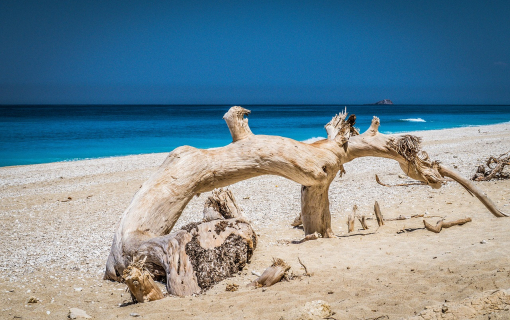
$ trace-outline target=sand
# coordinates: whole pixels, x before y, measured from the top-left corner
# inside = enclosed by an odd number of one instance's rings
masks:
[[[501,319],[510,319],[510,219],[495,217],[456,183],[450,182],[437,191],[425,186],[384,187],[375,183],[376,172],[383,182],[392,184],[410,182],[409,178],[398,177],[403,174],[395,161],[376,158],[357,159],[345,165],[347,174],[333,182],[330,193],[333,230],[339,237],[292,244],[303,237],[302,229],[292,228],[290,224],[300,211],[300,185],[279,177],[265,176],[241,182],[229,187],[259,236],[258,246],[250,264],[238,275],[222,282],[203,294],[184,298],[170,296],[160,301],[142,304],[128,304],[130,298],[125,285],[102,280],[102,274],[115,228],[122,213],[139,187],[163,161],[166,153],[0,168],[0,217],[2,228],[0,251],[0,319],[65,319],[71,308],[79,308],[95,319],[129,319],[137,315],[144,319],[292,319],[302,317],[305,304],[320,299],[329,305],[335,319]],[[413,133],[424,138],[423,147],[432,158],[456,168],[468,178],[487,157],[510,151],[510,123],[495,125]],[[359,212],[371,217],[376,199],[386,219],[425,213],[432,224],[444,216],[448,220],[470,217],[474,220],[466,225],[453,227],[436,234],[425,230],[421,218],[388,222],[378,229],[375,220],[368,220],[369,230],[361,231],[359,222],[354,233],[347,234],[347,217],[356,203]],[[265,289],[247,288],[247,284],[256,278],[251,271],[261,272],[270,265],[273,257],[282,258],[291,265],[291,272],[301,276],[304,272],[298,261],[298,256],[313,275],[278,284]],[[475,183],[505,212],[510,213],[510,180]],[[192,221],[200,221],[203,204],[209,194],[203,194],[188,205],[176,228]],[[224,291],[228,284],[239,284],[237,292]],[[27,303],[32,296],[38,303]]]

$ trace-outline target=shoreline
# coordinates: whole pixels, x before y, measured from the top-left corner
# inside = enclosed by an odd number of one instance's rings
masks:
[[[129,298],[125,285],[102,280],[102,274],[116,225],[137,189],[163,161],[168,153],[147,154],[7,167],[0,167],[0,219],[5,227],[0,245],[0,299],[3,303],[0,318],[65,318],[70,307],[79,307],[95,318],[108,319],[127,317],[134,312],[147,319],[159,319],[162,315],[184,319],[209,318],[236,319],[240,318],[291,319],[292,311],[313,300],[325,300],[340,319],[388,316],[390,320],[411,317],[426,307],[461,301],[494,290],[510,289],[510,220],[494,217],[459,185],[451,182],[436,190],[423,186],[383,188],[374,181],[377,173],[384,183],[393,184],[411,182],[410,178],[400,178],[402,172],[395,161],[379,158],[361,158],[345,164],[346,175],[336,178],[329,189],[333,230],[339,238],[310,241],[297,245],[290,241],[302,239],[303,231],[289,226],[300,210],[300,185],[276,176],[262,176],[239,182],[230,187],[240,206],[260,237],[251,263],[237,276],[223,281],[201,296],[185,298],[168,297],[156,302],[118,307]],[[494,125],[408,132],[423,137],[423,148],[431,157],[456,168],[464,176],[469,177],[486,158],[510,151],[510,122]],[[434,234],[424,230],[421,219],[388,222],[384,227],[376,228],[373,220],[369,220],[370,235],[358,230],[347,235],[346,220],[354,204],[368,217],[372,214],[374,201],[378,201],[386,218],[426,213],[451,220],[470,216],[473,222]],[[255,278],[250,271],[262,272],[275,256],[290,263],[294,274],[302,274],[298,255],[313,274],[310,278],[279,283],[265,291],[244,287]],[[505,212],[510,212],[510,180],[475,183]],[[200,218],[207,193],[190,201],[174,229]],[[239,284],[239,292],[225,292],[225,286],[230,283]],[[38,303],[26,304],[30,295],[40,299]],[[407,229],[414,231],[397,233]]]
[[[51,162],[45,162],[30,164],[13,165],[5,166],[0,166],[0,170],[3,168],[8,168],[28,166],[39,165],[53,164],[73,162],[97,160],[108,159],[114,159],[127,157],[142,156],[154,155],[167,154],[173,150],[169,150],[165,152],[142,153],[138,154],[118,155],[93,158],[80,158]],[[437,131],[450,130],[461,130],[469,128],[491,127],[496,126],[503,126],[510,125],[510,121],[505,121],[500,123],[480,125],[468,125],[459,127],[439,129],[433,129],[413,131],[403,131],[393,132],[381,131],[381,133],[388,135],[394,135],[409,134],[418,135],[423,132]],[[327,137],[320,136],[316,136],[300,141],[304,143],[312,143],[318,140],[325,139]],[[212,147],[210,148],[203,148],[206,149],[216,149],[221,147]]]

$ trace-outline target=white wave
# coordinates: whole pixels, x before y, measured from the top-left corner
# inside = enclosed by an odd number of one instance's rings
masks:
[[[406,119],[398,119],[401,121],[416,122],[427,122],[424,119],[420,118],[408,118]]]
[[[301,141],[304,143],[310,144],[320,140],[327,139],[324,137],[314,137]]]

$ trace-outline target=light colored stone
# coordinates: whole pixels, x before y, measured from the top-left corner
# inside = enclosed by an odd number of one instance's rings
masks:
[[[70,308],[68,317],[71,319],[88,319],[93,318],[87,314],[84,310],[76,308]]]
[[[314,300],[316,301],[307,302],[304,307],[303,309],[304,313],[308,315],[313,317],[326,318],[331,317],[332,313],[330,305],[326,302],[322,300]]]

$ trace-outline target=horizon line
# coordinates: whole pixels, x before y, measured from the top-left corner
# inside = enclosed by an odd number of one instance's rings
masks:
[[[439,106],[437,105],[446,106],[510,106],[510,103],[496,104],[492,103],[484,104],[458,104],[430,103],[421,103],[403,104],[399,103],[387,104],[355,104],[351,103],[345,104],[344,103],[334,104],[327,103],[327,104],[266,104],[217,104],[219,103],[211,104],[168,104],[160,103],[162,104],[154,103],[147,104],[139,103],[128,104],[108,103],[82,104],[81,103],[71,104],[66,104],[62,103],[52,104],[4,104],[0,103],[0,107],[15,106],[185,106],[183,107],[190,106],[252,106],[256,107],[261,106]]]

